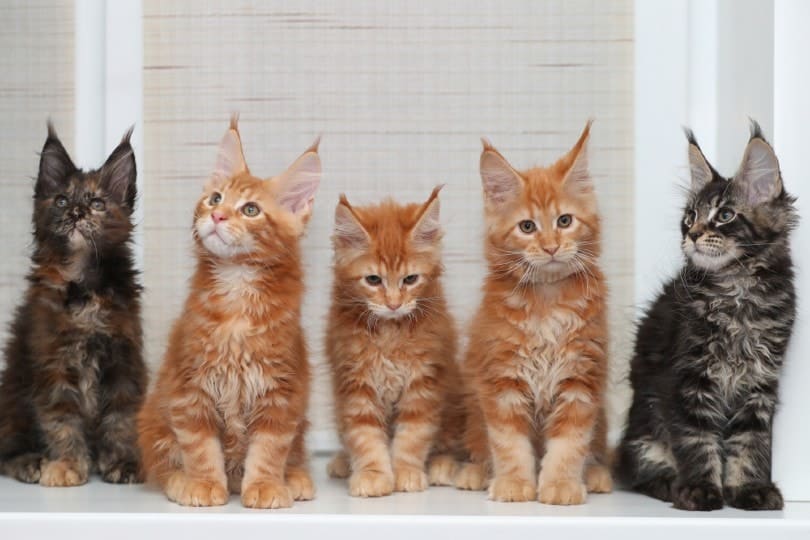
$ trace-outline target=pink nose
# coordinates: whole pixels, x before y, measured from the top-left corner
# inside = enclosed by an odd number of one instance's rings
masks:
[[[211,214],[212,220],[213,220],[215,224],[217,224],[228,219],[227,218],[223,213],[216,211]]]
[[[394,304],[388,303],[386,303],[387,307],[392,311],[396,311],[399,307],[400,308],[402,304],[400,303]]]
[[[558,251],[559,247],[559,244],[558,246],[548,247],[543,247],[543,250],[547,253],[552,256]]]

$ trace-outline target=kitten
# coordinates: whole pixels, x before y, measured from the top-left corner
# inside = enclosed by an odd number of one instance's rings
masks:
[[[352,496],[383,496],[395,491],[423,491],[429,483],[449,483],[454,471],[451,443],[437,436],[444,412],[449,410],[448,392],[456,387],[458,376],[455,362],[456,334],[453,320],[448,310],[440,278],[443,272],[440,245],[442,234],[439,221],[439,188],[435,188],[425,204],[398,205],[390,199],[373,206],[353,207],[343,195],[336,209],[334,237],[334,288],[326,338],[326,352],[331,366],[338,430],[345,451],[337,455],[329,467],[331,477],[349,477],[349,491]],[[426,473],[426,461],[432,456],[431,479]]]
[[[682,248],[686,261],[677,278],[668,282],[639,325],[630,379],[635,393],[624,438],[618,451],[617,475],[628,487],[688,510],[709,510],[721,508],[724,502],[742,509],[780,509],[783,504],[781,493],[771,480],[771,426],[777,399],[778,378],[795,317],[795,296],[788,235],[797,222],[793,199],[784,189],[776,156],[755,122],[739,171],[730,180],[720,176],[704,157],[692,133],[688,132],[691,188],[681,224]]]
[[[136,195],[136,168],[129,130],[101,168],[85,172],[76,167],[49,123],[47,139],[42,151],[34,195],[34,247],[28,289],[10,327],[11,337],[5,348],[6,365],[0,383],[0,471],[21,481],[49,486],[73,486],[86,483],[91,472],[98,471],[104,481],[116,483],[139,482],[140,476],[139,458],[136,445],[135,414],[141,404],[148,376],[142,357],[142,336],[140,316],[140,287],[129,244],[133,230],[132,217]]]
[[[160,484],[171,501],[190,506],[222,505],[228,501],[228,492],[240,493],[243,506],[257,508],[290,507],[293,500],[309,500],[315,496],[304,445],[310,376],[305,343],[300,321],[303,286],[299,239],[311,214],[314,196],[320,182],[321,166],[315,142],[283,174],[266,180],[252,175],[245,162],[235,116],[221,143],[215,169],[194,211],[193,232],[198,263],[183,312],[172,329],[165,358],[155,385],[138,417],[139,439],[149,480]]]
[[[465,465],[456,477],[457,488],[482,489],[489,483],[489,498],[499,501],[524,501],[536,498],[547,504],[579,504],[585,502],[586,492],[610,492],[612,479],[606,465],[603,397],[607,367],[606,284],[597,262],[600,249],[600,222],[593,185],[588,171],[586,147],[590,128],[589,122],[573,149],[551,166],[519,172],[485,139],[480,165],[485,198],[487,275],[483,287],[484,297],[471,325],[464,371],[472,396],[466,439],[473,463]],[[539,477],[535,478],[537,459],[541,459]]]

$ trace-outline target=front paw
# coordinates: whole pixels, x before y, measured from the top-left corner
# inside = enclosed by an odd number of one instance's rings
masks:
[[[451,455],[437,455],[429,460],[428,465],[428,480],[430,485],[447,486],[452,486],[459,469],[458,463]]]
[[[286,508],[291,507],[293,502],[292,494],[290,490],[286,485],[275,482],[256,481],[246,486],[242,491],[241,500],[244,507],[251,508],[269,509]]]
[[[400,466],[394,468],[394,490],[398,492],[415,492],[424,491],[428,485],[428,479],[426,473],[422,469],[411,466]]]
[[[370,470],[362,470],[353,473],[349,480],[349,491],[351,496],[360,497],[373,497],[389,495],[393,492],[394,484],[394,479],[393,474]]]
[[[597,463],[588,465],[585,471],[585,482],[588,493],[608,493],[612,491],[613,485],[612,476],[609,469],[603,465]]]
[[[735,487],[729,487],[725,488],[725,499],[730,506],[746,510],[778,510],[782,509],[784,504],[782,495],[779,489],[772,483],[750,483]]]
[[[558,505],[579,505],[585,502],[587,494],[586,486],[583,482],[568,478],[541,480],[538,489],[538,501],[545,504]]]
[[[674,491],[673,503],[675,507],[683,510],[698,511],[709,511],[723,508],[723,495],[718,487],[709,483],[704,482],[702,483],[694,483],[677,486]]]
[[[181,505],[199,507],[220,506],[227,503],[229,494],[224,484],[213,480],[187,477],[183,472],[177,472],[170,477],[166,486],[166,494],[169,499]]]
[[[101,467],[100,475],[103,481],[116,484],[127,484],[142,483],[143,480],[138,462],[133,460],[123,460]]]
[[[68,487],[82,485],[88,481],[89,465],[85,460],[67,459],[60,460],[44,461],[41,467],[39,482],[41,486],[56,487]]]
[[[494,478],[489,487],[489,499],[502,502],[523,502],[533,500],[536,495],[536,486],[530,481],[525,479],[502,476]]]
[[[293,499],[297,501],[312,500],[315,495],[315,487],[310,475],[306,470],[288,470],[286,477],[286,483],[290,490]]]
[[[485,465],[478,463],[464,463],[460,468],[454,479],[454,484],[457,489],[480,491],[487,489],[489,482],[489,476]]]

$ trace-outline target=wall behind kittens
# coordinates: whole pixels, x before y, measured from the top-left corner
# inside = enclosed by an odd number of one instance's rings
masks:
[[[38,167],[38,153],[47,138],[46,121],[50,116],[66,148],[72,148],[74,127],[74,42],[73,3],[68,1],[39,1],[15,0],[0,4],[0,17],[3,27],[0,37],[0,112],[4,127],[0,132],[0,181],[2,185],[2,201],[0,207],[0,233],[2,237],[2,256],[0,260],[0,333],[4,344],[7,334],[8,324],[24,290],[24,276],[28,269],[31,243],[31,219],[33,187]]]
[[[446,284],[450,302],[462,325],[476,306],[483,272],[481,191],[477,168],[481,136],[486,134],[517,168],[551,162],[573,145],[587,118],[596,118],[592,135],[592,169],[605,219],[604,266],[610,281],[613,380],[622,380],[632,333],[633,299],[633,2],[498,0],[463,2],[444,0],[427,3],[338,0],[303,2],[188,2],[165,0],[144,2],[144,137],[143,184],[147,359],[153,367],[160,362],[170,325],[179,312],[193,265],[190,246],[191,214],[232,111],[238,111],[248,165],[255,174],[268,177],[281,171],[321,133],[324,177],[304,247],[307,285],[304,316],[315,374],[311,411],[315,444],[323,448],[332,444],[331,396],[321,346],[331,280],[329,235],[338,194],[345,191],[353,202],[372,202],[388,194],[406,202],[424,200],[435,184],[447,184],[441,196],[445,236]],[[610,400],[614,431],[626,404],[627,390],[620,384]]]

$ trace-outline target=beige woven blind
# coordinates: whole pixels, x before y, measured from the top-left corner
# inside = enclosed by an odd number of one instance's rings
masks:
[[[215,157],[215,148],[232,111],[242,111],[241,126],[248,164],[259,175],[277,174],[320,133],[324,175],[313,218],[305,243],[307,292],[304,315],[316,375],[310,414],[317,439],[332,432],[331,398],[322,356],[322,336],[331,280],[329,235],[337,194],[345,190],[352,201],[367,202],[389,194],[404,201],[424,200],[434,185],[443,182],[442,220],[446,228],[446,283],[451,305],[463,324],[478,301],[482,274],[480,182],[477,169],[481,135],[486,135],[519,167],[549,162],[571,147],[588,117],[595,117],[592,166],[604,215],[606,236],[604,266],[610,280],[614,379],[626,363],[633,310],[632,130],[633,90],[632,2],[502,0],[465,2],[444,0],[431,2],[348,0],[257,2],[191,2],[163,0],[144,2],[144,221],[147,349],[150,363],[160,362],[170,324],[179,312],[191,268],[190,229],[192,208]],[[615,421],[626,392],[613,393],[611,404]]]

